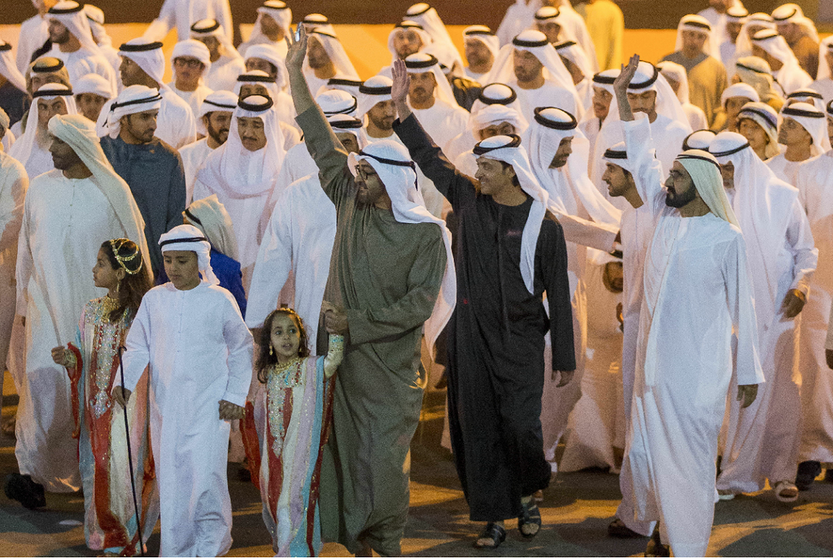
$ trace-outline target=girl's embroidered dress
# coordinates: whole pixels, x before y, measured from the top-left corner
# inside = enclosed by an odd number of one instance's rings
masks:
[[[126,556],[136,554],[138,541],[137,522],[131,490],[123,409],[110,396],[113,385],[120,385],[118,348],[123,345],[133,317],[129,309],[115,324],[108,321],[109,312],[118,306],[113,299],[106,296],[87,302],[81,317],[76,345],[68,345],[72,355],[67,367],[71,382],[75,428],[73,436],[78,439],[79,460],[85,500],[85,536],[88,548]],[[148,434],[147,403],[147,379],[146,375],[134,392],[127,405],[134,476],[139,507],[142,519],[143,542],[147,541],[159,516],[159,501]]]
[[[256,406],[266,411],[255,416],[251,402],[247,407],[245,433],[258,432],[260,452],[257,456],[258,445],[250,439],[246,445],[253,480],[258,480],[263,504],[263,519],[272,536],[274,551],[280,556],[316,556],[321,548],[318,502],[319,478],[321,455],[328,436],[332,416],[333,374],[341,359],[344,341],[342,336],[330,335],[329,353],[322,357],[297,358],[284,365],[273,364],[269,371],[266,385],[255,396],[262,399]]]

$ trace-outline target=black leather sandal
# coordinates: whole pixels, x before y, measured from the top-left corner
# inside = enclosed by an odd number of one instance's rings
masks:
[[[539,507],[532,498],[528,503],[524,504],[522,502],[522,512],[518,517],[518,528],[521,534],[525,538],[531,538],[537,535],[540,531],[542,523]],[[522,527],[526,525],[537,525],[538,529],[531,533],[524,532]]]
[[[498,548],[505,540],[506,536],[506,530],[502,525],[490,522],[486,526],[484,530],[475,542],[474,544],[475,548],[489,550]],[[491,545],[479,543],[481,539],[489,539],[494,543]]]

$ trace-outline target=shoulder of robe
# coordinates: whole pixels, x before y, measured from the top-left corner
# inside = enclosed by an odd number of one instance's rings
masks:
[[[37,193],[42,188],[50,188],[55,181],[60,180],[63,176],[61,171],[56,169],[52,170],[37,176],[31,180],[27,196],[33,193]]]
[[[24,165],[14,158],[8,155],[7,153],[0,151],[0,167],[3,173],[8,173],[14,181],[24,177],[28,178]]]
[[[168,143],[158,137],[154,137],[153,144],[154,142],[154,154],[164,156],[168,158],[176,160],[180,160],[181,158],[178,151]]]
[[[184,117],[186,112],[193,115],[190,105],[175,92],[171,90],[170,94],[163,94],[163,103],[170,105],[165,109],[172,111],[177,111]],[[175,118],[181,116],[177,114],[173,114],[172,117]]]

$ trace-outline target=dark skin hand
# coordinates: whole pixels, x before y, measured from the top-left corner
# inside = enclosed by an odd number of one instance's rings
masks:
[[[752,384],[750,385],[742,385],[738,386],[738,390],[737,401],[742,401],[742,408],[746,408],[750,406],[755,400],[757,396],[758,388],[758,384]]]
[[[786,318],[795,318],[802,310],[806,302],[806,295],[802,292],[796,289],[792,289],[786,295],[782,303],[781,310]]]
[[[346,313],[340,308],[327,301],[322,302],[322,309],[321,311],[324,315],[324,324],[328,334],[347,335],[349,331],[349,326]]]

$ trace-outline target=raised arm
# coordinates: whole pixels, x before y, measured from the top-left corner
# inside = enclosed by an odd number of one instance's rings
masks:
[[[472,200],[477,192],[476,180],[459,172],[422,127],[406,102],[410,81],[404,62],[396,59],[392,67],[393,84],[391,93],[399,118],[394,124],[394,131],[409,151],[410,155],[425,176],[432,181],[437,189],[450,203],[455,210],[467,200]]]

